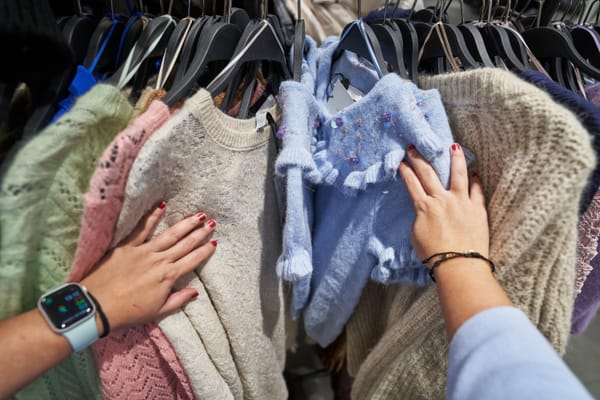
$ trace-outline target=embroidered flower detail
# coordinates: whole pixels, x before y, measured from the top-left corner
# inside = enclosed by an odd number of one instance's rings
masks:
[[[417,99],[416,106],[417,104],[417,107],[421,108],[425,106],[425,104],[423,100],[421,99]]]
[[[428,114],[424,114],[423,116],[425,120],[429,122],[430,118]]]
[[[334,128],[338,128],[343,126],[343,121],[341,117],[336,117],[335,119],[331,121],[331,127]]]
[[[281,127],[283,128],[278,129],[275,134],[276,138],[280,139],[284,136],[285,132],[285,128]]]
[[[383,112],[381,116],[381,120],[385,128],[390,128],[392,125],[393,127],[393,123],[392,116],[393,118],[393,113],[386,111],[387,112]]]

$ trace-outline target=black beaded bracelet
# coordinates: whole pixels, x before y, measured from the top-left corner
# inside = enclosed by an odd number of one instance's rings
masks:
[[[108,319],[105,314],[100,304],[97,300],[91,293],[92,292],[87,291],[87,293],[94,303],[95,303],[96,309],[99,315],[103,325],[103,331],[101,335],[98,337],[102,338],[106,337],[109,333],[110,331],[110,327]]]
[[[434,262],[432,266],[429,271],[429,274],[433,282],[437,282],[434,276],[435,269],[444,262],[456,258],[473,258],[480,259],[486,261],[490,266],[492,274],[495,272],[495,264],[489,259],[482,255],[478,252],[471,251],[466,253],[454,252],[449,252],[437,253],[422,261],[425,266],[434,258],[439,256],[440,258]]]

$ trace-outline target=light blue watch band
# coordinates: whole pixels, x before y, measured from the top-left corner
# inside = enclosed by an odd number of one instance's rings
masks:
[[[78,352],[86,348],[98,339],[99,336],[94,313],[86,320],[69,331],[63,333],[69,342],[74,351]]]

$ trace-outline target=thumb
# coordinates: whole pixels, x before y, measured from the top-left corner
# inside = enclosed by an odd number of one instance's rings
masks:
[[[196,298],[199,294],[197,290],[192,288],[184,288],[173,293],[168,297],[165,303],[159,311],[160,316],[164,315],[169,314],[175,311],[186,303]]]

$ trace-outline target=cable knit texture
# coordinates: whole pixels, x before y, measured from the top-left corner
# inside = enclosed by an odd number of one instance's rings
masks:
[[[132,108],[116,88],[106,85],[99,85],[76,103],[76,107],[61,119],[18,147],[3,165],[1,173],[3,177],[0,189],[0,215],[2,264],[0,268],[0,318],[4,318],[35,307],[38,296],[63,282],[76,249],[82,206],[82,199],[98,158],[106,146],[126,124],[132,112]],[[17,398],[56,399],[101,398],[99,380],[91,354],[89,350],[74,354],[23,390]]]
[[[126,186],[124,202],[113,241],[113,245],[125,238],[143,216],[161,200],[168,201],[165,215],[155,231],[155,235],[189,215],[202,211],[217,221],[217,230],[213,237],[220,242],[217,251],[206,264],[181,280],[179,287],[188,286],[197,289],[200,296],[179,311],[159,321],[159,325],[174,347],[188,375],[196,398],[216,399],[285,399],[287,394],[282,374],[285,358],[284,305],[281,285],[275,273],[275,261],[280,248],[280,228],[272,174],[275,152],[274,135],[269,128],[256,129],[256,120],[235,120],[215,108],[208,92],[202,90],[185,102],[182,110],[163,125],[146,143],[133,164]],[[272,108],[273,117],[278,118],[276,110]]]
[[[88,274],[109,248],[123,202],[125,186],[132,163],[146,141],[170,116],[168,107],[160,101],[153,101],[149,107],[148,111],[137,118],[110,143],[101,156],[90,182],[90,187],[84,198],[84,207],[77,250],[67,281],[80,281]],[[193,397],[189,381],[170,343],[157,325],[152,323],[133,329],[111,333],[108,337],[95,343],[92,347],[95,354],[106,399],[157,398],[169,398],[188,399]]]
[[[439,89],[456,138],[476,154],[488,205],[491,244],[490,255],[497,265],[497,278],[515,305],[524,311],[560,354],[564,353],[569,331],[574,290],[574,272],[579,200],[588,177],[595,165],[595,158],[588,134],[572,113],[557,104],[545,93],[508,72],[498,69],[483,69],[474,71],[422,78],[422,87]],[[396,286],[387,288],[371,285],[364,293],[360,304],[347,327],[349,370],[356,378],[353,388],[353,398],[361,399],[408,398],[440,399],[445,397],[448,345],[435,287],[420,289]]]
[[[411,200],[405,187],[397,177],[397,168],[404,157],[406,147],[411,144],[429,161],[444,184],[449,180],[450,149],[453,139],[439,94],[436,90],[425,91],[394,74],[389,74],[377,81],[376,76],[357,55],[347,53],[333,66],[332,55],[337,43],[329,40],[320,50],[315,72],[306,69],[305,74],[316,74],[316,87],[291,81],[281,84],[279,99],[282,110],[283,149],[277,160],[277,172],[287,176],[287,211],[283,253],[278,262],[278,272],[283,279],[293,282],[297,293],[306,279],[310,279],[310,298],[304,312],[304,323],[307,334],[325,348],[340,334],[358,301],[363,287],[369,278],[382,283],[402,282],[422,286],[432,283],[426,270],[413,250],[409,239],[415,215]],[[340,78],[368,94],[331,115],[325,104],[330,96],[330,90]],[[309,215],[310,201],[314,201],[314,223]],[[303,175],[302,180],[293,181],[300,169]],[[314,185],[313,191],[308,193],[302,188]],[[306,287],[302,297],[307,300],[309,293]],[[303,306],[300,298],[293,311]],[[306,67],[312,63],[307,56]],[[301,228],[312,225],[312,230]],[[312,257],[309,247],[312,243]]]

